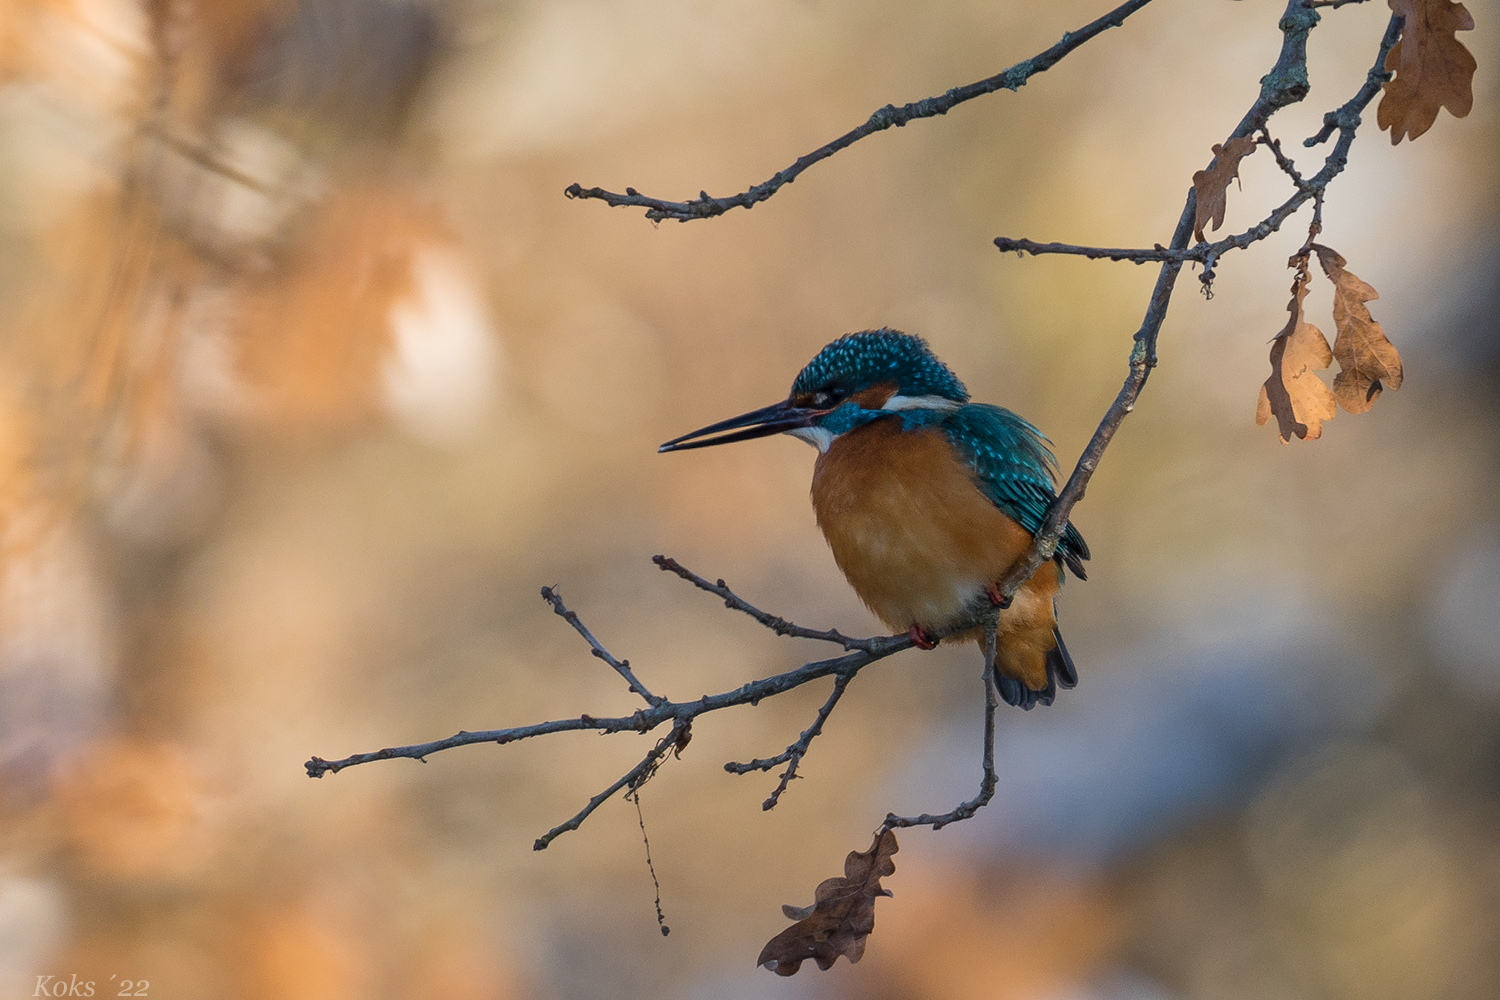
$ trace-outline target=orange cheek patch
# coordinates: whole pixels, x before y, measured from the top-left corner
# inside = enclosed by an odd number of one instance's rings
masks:
[[[896,383],[889,382],[878,384],[853,395],[849,397],[866,410],[877,410],[882,409],[887,401],[896,394],[898,387]]]

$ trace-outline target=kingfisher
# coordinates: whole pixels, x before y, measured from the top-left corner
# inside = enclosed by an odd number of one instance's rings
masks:
[[[1028,549],[1055,495],[1055,459],[1045,438],[1032,424],[1002,407],[972,402],[964,385],[920,337],[885,328],[844,335],[826,346],[798,373],[786,400],[693,431],[660,445],[660,453],[743,441],[780,432],[799,438],[818,449],[810,493],[817,520],[837,564],[860,599],[889,629],[908,633],[919,648],[934,648],[932,637],[977,616],[988,605],[999,607],[995,672],[1005,702],[1026,709],[1052,703],[1058,689],[1075,687],[1078,676],[1057,624],[1056,598],[1067,568],[1082,580],[1090,552],[1081,534],[1069,523],[1058,543],[1054,560],[1039,567],[1007,602],[999,592],[997,581]],[[947,638],[975,640],[984,648],[983,629],[973,628]]]

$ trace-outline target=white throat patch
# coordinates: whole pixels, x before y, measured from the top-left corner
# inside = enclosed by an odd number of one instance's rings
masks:
[[[820,453],[827,452],[835,437],[834,433],[823,427],[813,426],[790,429],[784,432],[806,442],[817,449]]]

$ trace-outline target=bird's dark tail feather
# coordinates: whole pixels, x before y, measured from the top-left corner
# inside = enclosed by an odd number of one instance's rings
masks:
[[[1078,677],[1075,666],[1058,629],[1054,628],[1055,647],[1046,656],[1047,684],[1043,690],[1031,690],[1021,681],[997,672],[997,680],[1001,697],[1008,704],[1028,711],[1037,705],[1051,706],[1059,688],[1070,689],[1076,686]]]

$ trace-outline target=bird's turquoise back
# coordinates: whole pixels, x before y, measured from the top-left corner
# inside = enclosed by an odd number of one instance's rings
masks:
[[[1046,440],[1032,424],[1008,410],[988,404],[970,403],[949,411],[911,411],[903,416],[912,430],[914,424],[934,425],[945,434],[958,456],[973,470],[984,493],[993,503],[1033,535],[1039,531],[1048,508],[1055,497],[1055,460]],[[1077,530],[1069,523],[1058,545],[1057,552],[1080,579],[1086,578],[1082,562],[1090,558],[1088,546]]]

